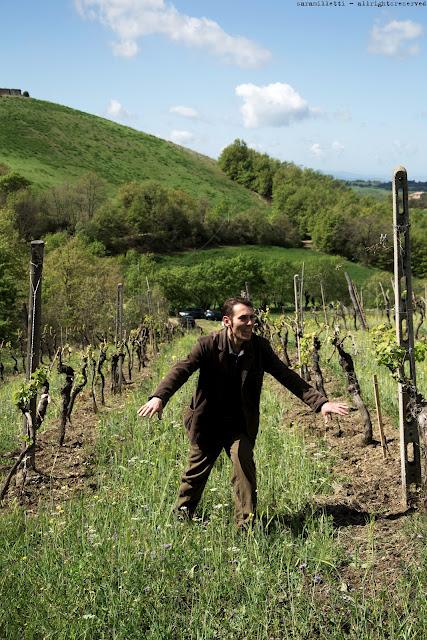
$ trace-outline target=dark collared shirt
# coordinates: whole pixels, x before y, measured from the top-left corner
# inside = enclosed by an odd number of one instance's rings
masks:
[[[242,405],[241,384],[242,386],[242,356],[245,354],[242,348],[239,353],[235,353],[232,348],[230,341],[227,336],[228,351],[227,352],[227,369],[226,374],[227,378],[226,391],[226,395],[224,399],[224,417],[227,422],[234,423],[237,428],[241,431],[245,423],[244,415]]]

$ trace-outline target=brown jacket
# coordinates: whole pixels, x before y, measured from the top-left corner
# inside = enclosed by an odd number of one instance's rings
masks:
[[[159,397],[165,406],[173,394],[186,382],[193,372],[199,369],[199,377],[197,387],[184,420],[191,443],[198,443],[204,439],[215,440],[215,433],[219,431],[221,423],[223,399],[226,395],[225,388],[228,344],[226,328],[206,336],[200,337],[188,356],[176,364],[159,384],[151,397]],[[327,399],[292,370],[285,365],[274,352],[268,340],[254,334],[249,342],[243,345],[241,385],[241,401],[248,435],[255,442],[259,425],[259,405],[264,372],[270,373],[283,385],[315,411],[319,411]]]

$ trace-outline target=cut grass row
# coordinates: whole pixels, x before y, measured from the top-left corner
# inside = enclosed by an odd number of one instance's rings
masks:
[[[240,246],[226,246],[182,252],[171,255],[156,255],[156,260],[161,267],[192,266],[200,264],[207,260],[212,260],[240,256],[244,256],[256,258],[265,265],[274,260],[285,260],[291,264],[294,270],[292,273],[283,273],[284,279],[292,279],[294,274],[301,272],[302,264],[315,268],[319,261],[328,261],[341,271],[344,280],[344,271],[348,272],[353,281],[359,286],[363,286],[370,277],[381,272],[380,270],[349,261],[338,256],[333,256],[309,249],[301,248],[287,248],[271,246],[244,245]]]

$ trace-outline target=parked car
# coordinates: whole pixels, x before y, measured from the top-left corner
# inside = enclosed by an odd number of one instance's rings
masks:
[[[218,321],[222,320],[222,315],[220,311],[208,309],[207,311],[206,309],[204,316],[206,320],[209,320]]]
[[[187,329],[190,329],[195,328],[196,324],[194,318],[190,315],[185,315],[183,316],[179,315],[178,320],[178,325]]]
[[[190,316],[195,319],[202,319],[205,317],[205,313],[204,309],[200,308],[191,308],[183,310],[182,310],[178,312],[178,316],[183,317]]]

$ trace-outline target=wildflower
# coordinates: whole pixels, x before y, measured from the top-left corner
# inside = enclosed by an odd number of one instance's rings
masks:
[[[164,550],[168,550],[172,548],[172,544],[170,543],[165,543],[167,544],[163,544],[163,548]]]

